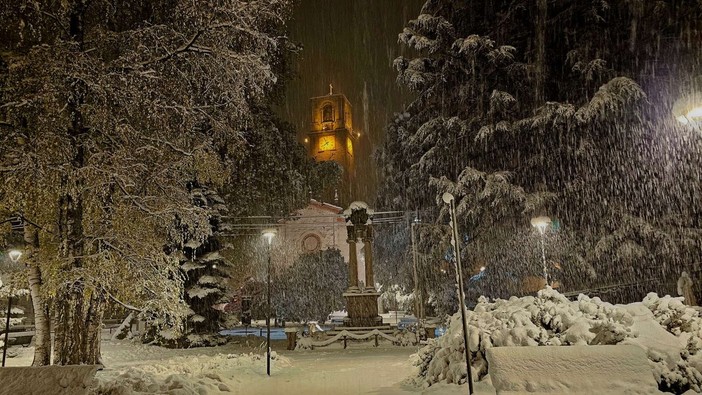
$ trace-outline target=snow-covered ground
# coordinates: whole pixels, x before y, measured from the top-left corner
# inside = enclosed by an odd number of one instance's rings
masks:
[[[251,337],[246,340],[217,347],[178,350],[138,344],[128,341],[102,341],[102,353],[106,368],[97,374],[99,393],[120,395],[152,393],[167,394],[304,394],[309,395],[331,393],[336,395],[353,394],[465,394],[467,387],[453,384],[440,384],[427,389],[421,389],[405,382],[414,369],[410,361],[410,355],[417,352],[417,347],[397,347],[386,343],[377,348],[372,347],[372,342],[360,343],[350,343],[345,351],[340,344],[310,351],[285,351],[285,342],[274,342],[275,358],[272,362],[271,377],[266,376],[266,360],[260,338]],[[18,348],[19,356],[7,360],[9,366],[26,366],[31,364],[33,348]],[[495,394],[491,387],[482,384],[478,393]]]
[[[460,314],[455,314],[446,334],[421,348],[394,346],[386,342],[375,348],[372,342],[349,342],[349,349],[343,349],[340,343],[313,350],[287,351],[285,339],[272,341],[274,353],[271,377],[266,376],[265,340],[259,337],[237,337],[225,345],[211,348],[171,349],[125,341],[104,340],[101,347],[106,369],[97,374],[95,393],[122,395],[151,393],[168,394],[325,394],[466,394],[466,372]],[[495,394],[486,357],[487,350],[496,347],[519,347],[525,361],[544,351],[544,347],[557,347],[568,354],[563,361],[574,356],[570,352],[596,345],[601,347],[634,346],[641,350],[635,372],[657,382],[681,392],[691,393],[702,388],[702,322],[698,310],[683,305],[680,298],[662,297],[650,293],[642,302],[621,306],[614,306],[594,298],[582,296],[572,302],[551,289],[539,292],[537,297],[514,298],[492,302],[483,299],[469,315],[471,356],[476,394]],[[550,378],[548,369],[525,368],[523,382],[534,388]],[[575,363],[568,369],[590,378],[596,372],[604,383],[621,378],[586,368],[592,364]],[[19,354],[8,360],[9,366],[28,366],[32,358],[32,348],[12,348]],[[559,388],[578,389],[577,379],[567,381],[564,373],[559,379]],[[637,394],[640,385],[624,379],[623,386]],[[564,365],[549,357],[561,369]],[[588,351],[577,358],[590,357]],[[102,338],[110,339],[106,332]]]

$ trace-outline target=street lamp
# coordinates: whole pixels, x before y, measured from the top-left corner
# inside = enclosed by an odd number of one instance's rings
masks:
[[[674,103],[672,112],[678,122],[684,125],[689,125],[693,126],[698,125],[702,125],[702,93],[698,92],[694,92],[681,98]]]
[[[531,219],[531,225],[537,229],[540,234],[542,255],[543,267],[543,275],[547,285],[549,285],[549,282],[547,266],[545,255],[545,242],[544,237],[546,229],[551,225],[551,221],[549,217],[545,216],[539,216]]]
[[[411,227],[412,257],[413,257],[413,267],[415,304],[415,313],[418,319],[424,318],[423,313],[423,295],[420,295],[421,291],[418,283],[419,279],[417,265],[416,237],[415,234],[415,226],[422,222],[417,215],[414,219],[412,222]]]
[[[442,200],[449,205],[451,220],[450,225],[452,229],[452,243],[455,257],[456,273],[456,279],[458,291],[459,303],[459,308],[461,312],[463,334],[464,340],[464,346],[467,368],[467,381],[469,385],[469,394],[472,395],[474,393],[470,360],[470,354],[468,336],[468,330],[465,313],[465,306],[462,271],[460,259],[459,241],[455,208],[455,198],[451,193],[445,192],[442,197]]]
[[[10,290],[8,294],[8,305],[6,318],[5,333],[3,348],[2,363],[2,367],[5,367],[7,349],[9,340],[9,332],[10,320],[12,305],[12,294],[13,292],[12,285],[10,285]],[[19,250],[11,250],[8,254],[9,258],[13,263],[17,263],[22,256],[22,252]]]
[[[267,303],[266,314],[267,336],[267,375],[270,376],[271,347],[270,346],[270,324],[271,302],[271,246],[273,237],[275,236],[277,232],[276,229],[266,229],[262,231],[262,236],[267,240],[268,248],[267,278]]]

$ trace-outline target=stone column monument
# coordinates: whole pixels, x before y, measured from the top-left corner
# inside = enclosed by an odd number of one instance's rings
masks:
[[[357,201],[352,203],[343,213],[346,220],[350,253],[349,262],[349,287],[343,295],[345,297],[348,316],[345,320],[345,326],[352,327],[370,327],[382,325],[382,319],[378,314],[378,306],[377,301],[380,294],[374,288],[372,249],[371,245],[373,236],[372,229],[372,222],[373,210],[368,208],[366,203]],[[363,290],[358,287],[358,275],[356,243],[359,238],[364,242],[365,277],[365,285]]]
[[[347,242],[349,245],[349,262],[348,266],[349,272],[349,286],[346,292],[349,293],[356,293],[360,292],[358,285],[358,267],[356,245],[356,241],[352,232],[349,232]]]
[[[366,228],[366,234],[362,236],[362,240],[364,245],[365,275],[365,292],[375,292],[374,281],[373,267],[372,248],[372,227],[368,226]]]

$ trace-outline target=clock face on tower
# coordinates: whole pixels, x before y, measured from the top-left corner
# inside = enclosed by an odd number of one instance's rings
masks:
[[[322,151],[327,151],[336,149],[335,144],[335,136],[324,136],[319,139],[319,150]]]

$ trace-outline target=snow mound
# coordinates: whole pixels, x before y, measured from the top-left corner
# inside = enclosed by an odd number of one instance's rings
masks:
[[[175,394],[207,394],[228,393],[232,391],[233,385],[236,381],[234,376],[250,371],[266,372],[266,359],[262,355],[250,353],[251,354],[220,354],[213,356],[183,357],[176,357],[148,365],[103,372],[97,376],[97,384],[91,393],[97,395]],[[277,355],[272,355],[273,363],[271,368],[274,372],[291,365],[287,358]]]
[[[498,393],[509,391],[517,392],[603,394],[656,394],[660,393],[647,359],[645,351],[633,345],[625,346],[611,346],[536,347],[497,347],[489,349],[486,354],[490,367],[491,382]]]
[[[205,298],[209,295],[215,293],[219,293],[220,291],[219,289],[215,288],[204,288],[197,285],[195,285],[187,290],[188,296],[191,298],[199,298],[203,299]]]
[[[660,297],[650,293],[643,302],[619,307],[581,294],[573,302],[549,287],[538,292],[536,297],[531,296],[491,302],[481,297],[474,310],[466,312],[469,329],[469,345],[473,378],[476,382],[488,376],[488,364],[485,350],[495,347],[520,346],[578,346],[628,344],[637,346],[645,350],[651,368],[661,390],[682,393],[691,389],[702,393],[702,352],[702,322],[698,311],[682,304],[682,298]],[[466,377],[465,355],[460,313],[452,316],[446,334],[438,339],[431,339],[413,358],[417,370],[412,380],[416,385],[428,387],[437,383],[465,383]]]

